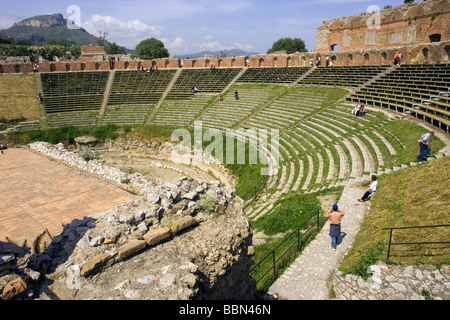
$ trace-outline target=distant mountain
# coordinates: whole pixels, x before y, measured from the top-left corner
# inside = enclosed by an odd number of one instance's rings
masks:
[[[1,30],[2,37],[14,39],[17,44],[21,42],[39,45],[45,44],[51,41],[62,42],[65,44],[74,44],[78,46],[83,45],[97,44],[98,39],[99,38],[89,33],[84,29],[79,27],[75,28],[69,28],[67,21],[61,14],[51,14],[32,17],[16,23],[9,29]]]
[[[246,52],[242,50],[238,49],[233,49],[231,50],[226,50],[213,52],[211,51],[205,51],[197,53],[191,54],[175,55],[175,58],[181,59],[185,59],[188,57],[189,59],[202,58],[206,56],[204,55],[211,55],[215,57],[222,57],[222,54],[226,55],[226,57],[241,56],[247,56],[256,55],[260,53],[252,52]]]

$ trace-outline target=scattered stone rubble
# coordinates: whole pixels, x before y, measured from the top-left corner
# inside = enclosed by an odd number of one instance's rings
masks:
[[[61,234],[53,236],[44,250],[39,251],[39,243],[31,248],[20,247],[14,244],[0,242],[0,291],[2,299],[70,299],[75,300],[98,299],[102,300],[181,299],[255,299],[256,283],[249,273],[253,253],[251,228],[243,209],[243,200],[235,196],[230,188],[222,186],[220,181],[201,181],[184,177],[163,184],[136,179],[141,187],[136,199],[96,216],[88,216],[65,225]],[[36,142],[29,147],[93,173],[108,175],[114,168],[106,170],[102,165],[94,160],[87,163],[74,157],[60,146],[56,147]],[[206,212],[196,204],[204,194],[209,194],[215,201],[214,212]],[[117,171],[119,180],[124,177]]]
[[[424,300],[428,299],[439,300],[450,300],[450,267],[447,265],[442,265],[439,269],[432,265],[410,266],[401,266],[387,265],[383,262],[379,261],[374,265],[370,266],[367,271],[371,275],[366,282],[362,277],[351,275],[343,275],[341,271],[336,274],[333,280],[334,291],[338,300]]]
[[[75,152],[71,152],[67,151],[63,144],[52,145],[52,144],[44,142],[36,142],[29,145],[30,149],[37,151],[45,155],[69,165],[98,176],[118,184],[125,182],[129,185],[140,189],[146,186],[150,182],[141,175],[142,174],[136,173],[131,174],[124,172],[118,168],[106,165],[103,161],[96,159],[90,161],[86,161]]]

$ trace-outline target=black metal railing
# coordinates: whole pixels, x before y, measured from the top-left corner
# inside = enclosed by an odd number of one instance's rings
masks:
[[[267,181],[267,176],[262,176],[264,177],[260,180],[259,180],[257,184],[245,194],[240,198],[245,199],[246,199],[244,209],[245,209],[254,202],[256,202],[258,199],[259,194],[263,191],[266,185]]]
[[[251,274],[270,258],[271,260],[271,267],[266,270],[257,280],[255,277],[256,283],[258,283],[273,270],[273,275],[275,280],[277,277],[277,271],[276,264],[295,246],[297,246],[296,251],[301,251],[300,241],[303,237],[307,235],[310,230],[317,226],[317,232],[321,231],[320,230],[320,212],[319,212],[313,214],[298,228],[286,237],[282,242],[263,258],[251,268],[250,273]],[[294,236],[296,236],[296,240],[287,248],[283,251],[279,257],[276,257],[276,251],[281,247]],[[301,233],[300,231],[304,229],[304,226],[309,224],[309,223],[313,218],[317,219],[309,226],[307,230]]]
[[[421,226],[405,227],[383,228],[384,231],[390,230],[390,231],[387,256],[386,261],[389,261],[391,246],[396,245],[408,245],[427,244],[450,244],[450,241],[434,241],[412,242],[392,242],[393,232],[395,230],[414,229],[431,228],[446,227],[450,227],[450,225],[433,225],[431,226]]]

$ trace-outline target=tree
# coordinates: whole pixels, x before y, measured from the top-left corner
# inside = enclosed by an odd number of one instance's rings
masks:
[[[267,51],[268,54],[272,53],[276,51],[285,50],[289,54],[291,54],[297,52],[307,52],[306,46],[303,40],[299,38],[281,38],[273,44],[272,48]]]
[[[413,0],[405,0],[404,2],[405,4],[412,3],[415,1]]]
[[[136,46],[136,49],[140,58],[149,59],[155,59],[169,57],[169,53],[167,49],[164,46],[163,42],[159,40],[154,38],[150,38],[142,41]]]
[[[126,54],[126,48],[118,45],[114,42],[112,43],[110,43],[106,48],[106,53],[109,54]]]

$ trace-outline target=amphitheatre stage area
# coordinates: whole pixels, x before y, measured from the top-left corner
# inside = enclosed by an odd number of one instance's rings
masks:
[[[285,51],[241,57],[225,57],[142,59],[124,55],[108,55],[101,45],[82,46],[80,60],[43,61],[36,63],[0,63],[0,120],[0,141],[6,141],[9,147],[0,154],[0,290],[1,299],[209,300],[219,299],[294,300],[399,300],[450,299],[449,195],[450,159],[450,2],[435,0],[384,8],[376,15],[368,13],[325,21],[317,31],[316,48],[310,52],[289,53]],[[329,221],[325,214],[335,203],[345,211],[337,251],[330,248]],[[179,145],[189,152],[186,163],[178,163],[172,156]],[[421,160],[419,154],[427,133],[431,152]],[[95,144],[82,148],[76,138],[84,136],[95,139]],[[366,202],[360,199],[376,179],[378,185]],[[391,249],[391,240],[416,246]],[[110,179],[103,166],[115,171],[118,178]],[[420,229],[419,236],[408,234],[409,229]],[[365,23],[372,17],[378,28]],[[81,154],[92,154],[89,160]]]
[[[85,216],[96,215],[113,208],[134,198],[132,194],[111,184],[63,164],[44,156],[23,148],[12,148],[4,151],[0,163],[0,170],[6,173],[1,180],[0,193],[3,199],[3,205],[0,215],[0,241],[7,241],[8,238],[18,244],[23,244],[26,239],[29,247],[35,238],[46,230],[53,236],[60,234],[63,229],[63,225],[70,223],[76,219],[82,220]]]

